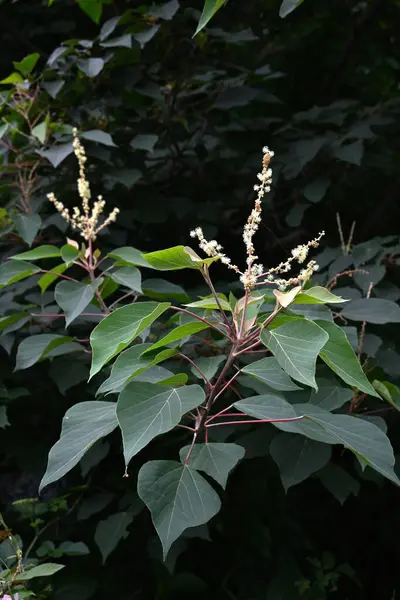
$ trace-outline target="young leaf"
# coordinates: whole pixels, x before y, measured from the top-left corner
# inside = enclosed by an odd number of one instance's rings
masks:
[[[279,365],[277,361],[274,357],[268,357],[250,364],[242,368],[242,372],[250,375],[274,389],[278,391],[291,391],[300,389],[290,378],[284,370]]]
[[[43,145],[46,141],[47,131],[47,123],[46,119],[40,123],[33,128],[32,131],[32,135],[34,135]]]
[[[69,266],[79,257],[79,249],[70,244],[67,244],[63,245],[60,251],[62,260],[63,260],[66,265]]]
[[[133,266],[125,266],[127,267],[122,267],[111,273],[110,276],[113,281],[125,286],[131,290],[142,294],[141,279],[141,275],[140,270]]]
[[[141,467],[138,477],[138,495],[151,511],[152,519],[163,547],[164,560],[172,544],[186,529],[207,523],[220,509],[221,503],[217,494],[205,479],[191,467],[182,465],[174,461],[161,460],[148,462]]]
[[[299,319],[287,323],[273,330],[264,330],[261,335],[261,340],[265,346],[271,350],[280,365],[293,379],[317,389],[315,378],[316,360],[319,353],[329,338],[328,334],[320,327],[314,323],[305,319]]]
[[[349,301],[333,294],[325,288],[320,286],[316,286],[305,290],[296,296],[294,303],[297,304],[327,304],[348,302]]]
[[[206,443],[202,444],[195,444],[192,450],[187,464],[194,469],[203,471],[215,480],[225,489],[229,474],[237,464],[245,456],[245,449],[237,444],[231,443]],[[191,446],[185,446],[180,451],[180,457],[182,464],[185,464],[186,458]]]
[[[63,273],[67,270],[67,265],[64,263],[60,263],[62,264],[58,265],[45,274],[38,280],[38,284],[41,289],[41,292],[43,295],[48,288],[54,281],[58,279],[59,275]]]
[[[293,434],[281,433],[273,439],[270,448],[270,452],[272,457],[279,467],[282,481],[286,492],[292,486],[300,483],[311,475],[325,466],[329,461],[331,457],[331,447],[327,444],[315,441],[302,436]]]
[[[51,351],[63,345],[74,343],[73,347],[69,346],[68,350],[83,350],[83,347],[76,343],[72,337],[50,334],[40,334],[25,338],[20,344],[17,351],[15,371],[29,368],[40,360],[46,358]]]
[[[121,307],[113,312],[95,327],[91,334],[90,339],[93,352],[90,379],[108,362],[117,354],[126,348],[144,329],[148,327],[164,312],[170,307],[169,303],[141,302]]]
[[[199,406],[205,400],[205,394],[201,387],[197,385],[186,386],[176,389],[169,389],[156,384],[132,382],[120,394],[117,405],[117,417],[122,432],[125,461],[127,465],[132,457],[148,444],[153,438],[174,428],[180,421],[185,413]]]
[[[196,321],[182,325],[178,327],[173,330],[163,338],[148,348],[145,352],[149,352],[161,347],[182,339],[193,334],[201,331],[208,328],[207,324],[200,321]]]
[[[366,377],[356,356],[345,334],[338,325],[324,321],[317,321],[318,325],[328,334],[329,338],[327,342],[320,352],[320,356],[329,367],[342,379],[348,384],[372,396],[379,397],[377,393]]]
[[[55,246],[49,245],[44,245],[36,248],[35,249],[12,256],[12,260],[31,261],[48,258],[59,257],[60,255],[60,249]]]
[[[83,11],[87,14],[94,23],[99,24],[102,13],[103,5],[103,0],[78,0],[78,4]]]
[[[81,314],[92,300],[95,293],[95,286],[79,282],[65,280],[58,283],[55,288],[55,300],[65,314],[66,326],[67,327]]]
[[[110,515],[107,519],[98,522],[94,536],[94,540],[101,552],[103,565],[104,565],[108,557],[117,546],[119,542],[127,537],[129,533],[127,529],[133,520],[133,515],[128,512],[121,512]]]
[[[28,55],[18,62],[13,62],[14,68],[25,76],[25,77],[31,73],[40,57],[40,54],[37,52]]]
[[[190,308],[202,308],[210,310],[218,310],[219,308],[214,298],[206,298],[201,300],[200,300],[184,305]],[[222,298],[219,298],[219,302],[221,306],[224,311],[232,312],[232,308],[228,302]]]
[[[203,10],[197,27],[194,36],[196,36],[207,24],[210,20],[215,14],[228,0],[205,0]]]
[[[99,401],[87,401],[75,405],[67,411],[64,417],[60,439],[56,443],[50,450],[46,472],[40,484],[39,493],[46,486],[62,477],[75,466],[94,443],[114,430],[118,424],[116,416],[116,405],[112,403]]]
[[[19,262],[11,260],[1,265],[0,266],[0,285],[1,287],[12,284],[16,282],[26,278],[40,271],[40,268],[33,264],[28,262]]]
[[[126,350],[119,355],[112,367],[111,374],[102,384],[96,394],[106,394],[111,392],[115,393],[119,393],[130,380],[139,376],[145,373],[160,362],[176,354],[176,351],[172,349],[165,350],[157,354],[154,358],[148,357],[146,358],[142,356],[143,352],[151,346],[151,344],[138,344]],[[163,368],[160,372],[154,372],[151,383],[158,383],[170,375],[169,371]]]

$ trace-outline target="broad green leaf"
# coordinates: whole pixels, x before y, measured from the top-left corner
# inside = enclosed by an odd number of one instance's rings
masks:
[[[329,337],[325,330],[314,323],[305,319],[299,319],[287,323],[275,329],[262,331],[261,338],[262,342],[273,353],[279,364],[293,379],[317,389],[315,378],[316,360],[320,351],[328,340]]]
[[[53,563],[44,563],[22,572],[17,575],[16,581],[24,581],[33,579],[39,577],[46,577],[54,575],[57,572],[64,568],[64,565]]]
[[[169,389],[156,384],[142,383],[132,381],[120,394],[117,405],[117,417],[122,433],[125,460],[126,464],[155,437],[172,429],[179,423],[183,415],[194,408],[198,407],[206,398],[203,389],[196,384],[175,389]]]
[[[81,137],[88,140],[97,142],[103,145],[112,147],[116,147],[116,144],[114,143],[110,134],[101,130],[92,130],[81,133]]]
[[[292,405],[287,402],[280,396],[272,394],[262,394],[264,395],[253,396],[237,402],[234,405],[237,410],[257,419],[272,421],[283,419],[292,419],[299,416],[294,409]]]
[[[395,385],[388,382],[382,382],[378,380],[373,380],[372,384],[374,388],[382,398],[397,410],[400,411],[400,393],[399,389]]]
[[[124,349],[146,328],[150,326],[159,316],[169,308],[170,303],[141,302],[121,307],[113,312],[95,327],[91,334],[90,339],[93,352],[92,359],[92,365],[90,375],[90,379],[110,360]]]
[[[28,313],[24,312],[17,312],[19,313],[14,313],[10,315],[6,316],[0,318],[0,331],[1,333],[19,322],[21,326],[26,323],[29,319]],[[18,329],[16,327],[11,330]],[[10,331],[6,331],[7,334]]]
[[[44,120],[42,122],[35,126],[32,130],[32,135],[33,135],[43,144],[45,143],[47,134],[47,122],[48,121]]]
[[[221,509],[221,503],[217,494],[205,479],[191,467],[182,465],[176,461],[161,460],[148,462],[141,467],[138,477],[138,495],[151,511],[152,520],[162,544],[164,560],[172,544],[187,528],[201,525],[206,523]]]
[[[172,349],[165,350],[159,353],[154,357],[142,357],[143,352],[151,346],[151,344],[138,344],[126,350],[119,355],[113,365],[110,376],[105,380],[97,391],[97,395],[101,393],[106,394],[111,392],[115,393],[119,393],[130,380],[144,373],[152,367],[176,354],[176,351]],[[170,373],[164,369],[151,378],[153,383],[157,383],[166,378]]]
[[[94,23],[99,24],[102,13],[103,5],[103,0],[78,0],[78,4],[83,11],[87,14]]]
[[[31,214],[29,215],[17,215],[14,220],[18,233],[25,242],[30,246],[31,246],[41,226],[42,222],[41,217],[36,214]]]
[[[353,395],[352,389],[338,385],[337,380],[333,379],[317,378],[318,387],[318,391],[311,391],[310,402],[314,405],[319,406],[325,410],[332,411],[341,407],[352,399]]]
[[[10,84],[23,83],[24,79],[23,78],[19,73],[15,72],[13,73],[12,73],[8,76],[0,81],[0,84]]]
[[[145,352],[149,352],[161,347],[180,340],[185,338],[193,334],[201,331],[208,328],[207,324],[200,321],[196,321],[182,325],[178,327],[173,330],[163,338],[148,348]]]
[[[89,518],[95,514],[102,511],[114,498],[114,494],[107,492],[100,492],[89,496],[80,503],[77,513],[77,521],[85,520]]]
[[[352,494],[357,496],[360,488],[359,482],[343,469],[334,463],[329,463],[318,475],[319,479],[329,492],[336,497],[339,502],[343,505],[346,499]]]
[[[96,284],[87,284],[80,282],[71,281],[67,280],[63,280],[56,285],[55,290],[55,300],[65,314],[66,328],[82,313],[94,297]]]
[[[194,36],[196,36],[207,24],[210,20],[215,14],[228,0],[205,0],[202,13],[197,27]]]
[[[21,61],[17,62],[13,62],[14,68],[25,76],[29,75],[31,73],[40,57],[40,54],[36,52],[26,56]]]
[[[325,196],[327,191],[331,184],[331,180],[323,178],[319,178],[306,185],[303,191],[303,194],[307,200],[313,203],[317,203],[321,201]]]
[[[60,254],[62,259],[67,266],[69,266],[75,261],[76,261],[79,256],[80,253],[78,249],[74,246],[70,244],[66,244],[61,247]]]
[[[55,169],[73,152],[73,146],[71,142],[66,143],[60,144],[54,146],[47,150],[38,150],[37,153],[41,156],[46,157]]]
[[[142,252],[132,247],[122,247],[113,251],[108,254],[109,257],[117,259],[121,263],[127,265],[139,266],[151,268],[149,264],[143,257]]]
[[[60,257],[60,249],[55,246],[49,245],[43,245],[26,252],[25,252],[12,256],[12,260],[31,261],[56,257]]]
[[[333,152],[334,156],[345,162],[359,166],[361,165],[362,158],[364,153],[364,145],[363,141],[359,139],[349,144],[342,145],[334,148]]]
[[[117,546],[119,542],[127,537],[129,533],[127,529],[133,520],[133,515],[128,512],[121,512],[110,515],[107,519],[98,522],[94,536],[94,540],[101,552],[103,565],[104,565],[108,557]]]
[[[328,334],[329,338],[327,342],[320,352],[320,356],[329,367],[342,379],[348,384],[372,396],[379,397],[362,370],[361,366],[344,332],[338,325],[324,321],[318,321],[318,325]]]
[[[40,271],[40,268],[35,265],[31,263],[21,262],[11,260],[0,265],[0,285],[1,287],[12,284],[16,282],[26,278]]]
[[[303,3],[304,0],[283,0],[282,4],[281,4],[279,12],[279,17],[284,18],[288,15],[299,6]]]
[[[214,298],[206,298],[201,300],[200,300],[184,305],[190,308],[202,308],[212,310],[218,310],[219,307]],[[227,301],[222,298],[219,298],[220,306],[221,304],[222,309],[232,313],[231,305]]]
[[[108,20],[102,25],[99,36],[100,41],[103,41],[109,37],[113,32],[117,26],[121,18],[122,17],[118,16],[112,18]]]
[[[167,249],[144,254],[142,256],[150,265],[154,269],[162,271],[178,270],[186,268],[190,268],[199,270],[204,264],[210,264],[216,259],[214,258],[202,259],[190,248],[182,246],[176,246]]]
[[[96,58],[91,58],[80,60],[76,63],[78,67],[87,77],[92,78],[96,77],[100,74],[104,67],[105,63],[103,59],[98,57]],[[87,0],[90,1],[92,0]]]
[[[378,298],[365,298],[357,300],[353,300],[342,310],[341,314],[345,319],[349,319],[355,321],[364,321],[368,323],[378,324],[395,323],[400,322],[400,306],[394,302],[389,300]]]
[[[186,302],[190,299],[183,288],[166,280],[160,279],[148,279],[143,282],[143,290],[145,295],[155,300],[161,301],[170,300],[174,300],[178,302]]]
[[[87,401],[75,405],[66,412],[63,421],[60,439],[56,443],[50,450],[46,472],[40,484],[39,492],[46,486],[53,482],[58,480],[71,470],[80,460],[87,451],[100,439],[112,432],[117,426],[116,407],[114,403],[98,401]]]
[[[203,471],[219,483],[225,489],[229,474],[237,464],[245,456],[245,449],[237,444],[231,443],[205,443],[203,444],[195,444],[190,454],[189,460],[187,464],[194,469]],[[180,457],[182,464],[185,464],[186,458],[190,449],[190,444],[180,450]]]
[[[58,265],[45,274],[38,280],[38,284],[41,289],[42,294],[46,293],[45,292],[52,283],[59,278],[59,275],[63,273],[67,270],[67,264],[63,263]]]
[[[250,375],[274,389],[278,391],[291,391],[300,389],[290,378],[284,370],[279,365],[277,361],[274,357],[268,357],[250,364],[243,368],[242,367],[242,372]]]
[[[109,274],[112,280],[120,284],[125,286],[135,292],[142,293],[141,280],[141,275],[140,270],[133,266],[125,266],[127,267],[122,267]]]
[[[226,361],[226,356],[222,355],[207,357],[201,357],[193,361],[198,366],[200,370],[207,379],[207,380],[211,380],[213,378],[222,362]],[[198,370],[191,366],[191,371],[196,377],[204,379],[200,374]]]
[[[150,134],[138,134],[131,140],[130,144],[132,148],[146,151],[148,152],[152,152],[158,140],[158,135]]]
[[[279,467],[282,482],[286,491],[292,486],[300,483],[317,471],[323,468],[329,461],[331,457],[331,448],[328,444],[324,444],[302,436],[293,434],[281,433],[273,439],[270,448],[270,452],[272,457]]]
[[[320,286],[316,286],[305,290],[296,296],[294,303],[297,304],[323,304],[340,303],[347,302],[349,301],[333,294],[325,288]]]
[[[76,350],[83,350],[83,347],[73,341],[75,340],[71,337],[52,334],[39,334],[25,338],[20,344],[17,351],[15,371],[19,370],[26,369],[48,356],[51,351],[63,345],[74,343],[75,349]]]

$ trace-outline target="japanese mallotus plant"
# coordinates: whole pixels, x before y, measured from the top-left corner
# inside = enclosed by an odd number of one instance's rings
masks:
[[[338,313],[328,309],[345,301],[324,287],[309,283],[318,265],[308,254],[320,244],[323,232],[307,243],[294,248],[287,260],[273,267],[263,265],[253,241],[261,220],[263,196],[269,192],[272,181],[270,162],[274,153],[267,147],[263,148],[262,168],[254,188],[256,199],[243,231],[246,263],[243,269],[233,263],[216,240],[207,241],[200,226],[190,233],[198,242],[204,258],[190,247],[179,246],[144,254],[131,247],[118,248],[104,256],[94,246],[98,232],[116,219],[117,209],[103,220],[104,200],[100,196],[91,205],[91,193],[85,170],[86,155],[75,131],[74,147],[79,166],[78,190],[82,205],[70,211],[50,193],[49,199],[83,239],[81,245],[69,239],[63,247],[43,246],[16,256],[1,267],[0,280],[4,285],[36,273],[43,292],[56,280],[55,301],[61,311],[34,316],[48,320],[65,317],[65,325],[71,333],[75,320],[90,318],[98,321],[88,340],[77,339],[72,335],[41,334],[25,338],[18,348],[16,369],[27,368],[41,359],[72,351],[91,355],[90,385],[98,383],[97,400],[78,403],[68,410],[63,420],[61,436],[49,453],[47,470],[41,482],[40,490],[68,473],[94,444],[117,428],[121,432],[127,477],[130,461],[157,437],[179,429],[173,440],[183,440],[174,460],[157,459],[142,464],[137,479],[137,493],[149,509],[166,557],[173,542],[188,528],[207,523],[220,509],[229,474],[245,456],[244,437],[255,427],[264,428],[267,437],[275,427],[278,431],[271,444],[271,454],[278,464],[286,488],[325,466],[331,458],[331,445],[340,444],[353,453],[362,470],[368,466],[397,484],[392,447],[383,430],[374,422],[342,408],[358,393],[380,398],[364,372],[342,328],[334,321]],[[164,272],[182,269],[196,270],[209,287],[209,295],[192,299],[180,287],[158,278],[142,282],[139,268]],[[242,297],[217,293],[211,275],[216,260],[238,275],[243,289]],[[47,271],[37,266],[35,261],[61,256],[62,263]],[[77,280],[64,273],[71,268],[82,270],[83,277]]]

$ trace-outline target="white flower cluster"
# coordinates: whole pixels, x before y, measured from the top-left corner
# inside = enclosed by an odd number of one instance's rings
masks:
[[[198,239],[200,248],[204,251],[207,256],[213,257],[218,256],[222,262],[240,275],[240,280],[244,286],[248,290],[260,285],[271,283],[283,291],[290,286],[305,283],[318,268],[316,261],[309,261],[296,277],[286,279],[280,276],[289,271],[294,261],[301,264],[306,261],[310,248],[317,248],[321,239],[325,232],[321,232],[317,237],[306,244],[299,245],[291,251],[291,256],[284,262],[273,268],[265,270],[262,264],[256,263],[258,257],[255,253],[253,238],[259,227],[261,221],[262,205],[262,200],[265,194],[269,192],[272,181],[272,171],[269,167],[270,160],[275,154],[267,147],[263,147],[262,171],[256,175],[260,183],[255,185],[254,189],[257,193],[254,206],[243,229],[243,239],[246,249],[247,259],[246,257],[247,269],[242,273],[237,266],[232,264],[231,259],[221,252],[222,246],[215,240],[207,241],[200,226],[190,232],[191,237]]]
[[[105,202],[102,196],[98,196],[91,209],[90,204],[91,194],[90,185],[86,177],[85,164],[87,161],[86,153],[79,139],[77,129],[73,129],[73,134],[74,137],[73,142],[74,153],[77,159],[79,166],[79,177],[77,181],[78,191],[81,201],[82,213],[80,208],[76,206],[72,208],[72,215],[62,202],[58,201],[53,192],[47,195],[49,201],[52,202],[63,218],[75,229],[79,230],[82,237],[86,240],[94,241],[99,231],[106,227],[112,222],[116,221],[117,216],[119,212],[119,208],[114,208],[107,218],[99,226],[99,219],[104,210]]]

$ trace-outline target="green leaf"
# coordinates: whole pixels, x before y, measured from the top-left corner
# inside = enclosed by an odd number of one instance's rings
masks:
[[[382,398],[397,410],[400,411],[400,392],[398,388],[393,384],[389,382],[382,382],[378,380],[373,380],[372,384],[374,388]]]
[[[273,330],[264,330],[261,335],[261,340],[264,345],[271,350],[280,365],[293,379],[317,389],[315,378],[316,360],[319,353],[329,338],[328,334],[320,327],[314,323],[305,319],[299,319],[287,323]]]
[[[147,296],[155,300],[161,301],[168,300],[173,300],[184,303],[190,299],[182,287],[162,279],[148,279],[143,282],[143,293]]]
[[[206,298],[201,300],[195,301],[189,304],[184,305],[191,308],[202,308],[212,310],[218,310],[219,308],[214,298]],[[222,309],[232,313],[231,305],[227,301],[222,298],[219,298],[220,306],[221,304]]]
[[[138,134],[131,140],[130,144],[132,148],[152,152],[158,140],[158,135],[150,134]]]
[[[78,4],[81,9],[87,14],[94,23],[99,24],[100,20],[102,14],[103,4],[102,0],[78,0]]]
[[[318,325],[328,334],[329,338],[327,342],[320,352],[320,356],[329,367],[342,379],[348,384],[372,396],[379,397],[365,375],[357,358],[344,332],[338,325],[324,321],[318,321]]]
[[[90,58],[83,60],[79,60],[77,63],[78,68],[90,78],[96,77],[100,74],[104,67],[105,63],[102,58]],[[92,0],[87,0],[90,1]]]
[[[51,258],[60,256],[60,249],[55,246],[49,245],[44,245],[36,248],[32,250],[25,252],[12,256],[12,260],[19,260],[23,261],[28,260],[35,260]]]
[[[313,203],[317,203],[321,201],[325,196],[327,191],[331,184],[330,180],[322,178],[319,178],[306,185],[303,191],[303,194],[307,200]]]
[[[117,546],[119,542],[127,537],[129,533],[127,529],[132,522],[134,517],[130,512],[121,512],[110,515],[107,519],[98,522],[94,536],[94,540],[101,552],[103,565],[111,553]]]
[[[60,252],[62,260],[63,260],[67,267],[69,267],[75,261],[76,261],[80,254],[79,249],[70,244],[66,244],[61,247],[61,248]]]
[[[320,378],[317,380],[318,386],[318,392],[313,391],[311,392],[310,401],[313,405],[318,406],[326,410],[331,411],[340,408],[352,399],[353,395],[353,391],[349,388],[340,386],[334,378],[330,379]]]
[[[316,286],[303,291],[297,295],[294,301],[294,304],[322,304],[341,303],[350,301],[333,294],[325,288],[320,286]]]
[[[17,575],[16,581],[24,581],[33,579],[39,577],[46,577],[54,575],[57,572],[64,568],[64,565],[53,563],[44,563],[22,572]]]
[[[18,312],[4,317],[0,317],[0,333],[19,322],[23,321],[20,326],[26,323],[29,319],[28,313],[24,312]],[[12,330],[17,329],[16,327]]]
[[[346,499],[352,494],[357,496],[360,488],[360,483],[356,480],[343,469],[336,464],[330,463],[319,473],[319,478],[321,482],[326,488],[330,492],[336,497],[339,502],[343,505]]]
[[[146,267],[150,268],[149,264],[143,257],[142,252],[132,247],[121,247],[108,254],[109,257],[114,258],[120,261],[124,264],[129,265]]]
[[[106,146],[112,147],[116,147],[116,145],[113,141],[111,135],[101,130],[89,130],[91,131],[86,131],[80,134],[82,138],[92,141],[94,141]]]
[[[37,153],[41,156],[46,157],[55,169],[73,152],[73,146],[71,142],[60,144],[54,146],[48,150],[38,150]]]
[[[280,396],[272,394],[263,394],[261,395],[253,396],[237,402],[234,405],[237,410],[257,419],[268,420],[292,419],[298,417],[298,416],[293,407]]]
[[[133,266],[125,266],[127,267],[122,267],[115,271],[110,274],[111,279],[117,283],[125,286],[131,290],[142,294],[141,279],[141,275],[140,270]]]
[[[18,73],[14,72],[4,79],[0,81],[0,84],[10,84],[23,83],[24,80],[22,76]]]
[[[33,53],[28,55],[18,62],[13,62],[14,68],[25,76],[25,77],[30,74],[36,65],[40,57],[40,53]]]
[[[111,392],[115,393],[119,393],[130,380],[139,376],[140,374],[145,373],[160,362],[176,354],[176,350],[170,349],[164,350],[158,354],[153,358],[150,357],[146,358],[142,356],[143,352],[151,346],[151,344],[138,344],[124,351],[117,358],[112,367],[111,374],[102,384],[96,394],[106,394]],[[163,380],[170,373],[164,369],[152,377],[152,383],[157,383]]]
[[[251,375],[256,379],[266,384],[273,389],[280,391],[291,391],[300,389],[290,378],[284,370],[279,365],[277,361],[274,357],[267,357],[242,368],[242,372]]]
[[[116,405],[112,403],[99,401],[87,401],[75,405],[66,412],[63,421],[60,439],[56,443],[50,450],[46,472],[40,484],[39,492],[46,486],[53,482],[58,480],[71,470],[80,460],[87,451],[100,439],[112,432],[118,425],[116,414]]]
[[[283,1],[280,7],[279,14],[280,18],[284,18],[287,16],[294,10],[303,3],[304,0],[283,0]]]
[[[207,379],[207,380],[211,380],[213,378],[222,362],[226,361],[226,356],[222,355],[217,356],[209,357],[201,357],[193,361],[198,366],[200,370]],[[198,370],[191,366],[191,371],[196,377],[204,379],[200,374]]]
[[[196,470],[203,471],[219,483],[225,489],[229,474],[237,464],[245,456],[245,449],[237,444],[231,443],[205,443],[194,445],[189,457],[188,466]],[[180,450],[180,458],[184,465],[191,446],[189,445]]]
[[[125,462],[128,466],[129,461],[155,437],[173,429],[187,412],[197,407],[205,400],[204,390],[198,385],[185,386],[177,389],[169,389],[156,384],[132,382],[120,394],[117,405],[117,417],[122,433]]]
[[[47,122],[48,121],[44,120],[33,128],[31,133],[43,144],[45,143],[47,134]]]
[[[151,511],[152,519],[163,547],[163,553],[165,558],[173,542],[182,534],[185,529],[205,524],[220,510],[221,504],[219,497],[206,480],[198,473],[188,466],[184,466],[174,461],[150,461],[141,467],[138,477],[138,495]]]
[[[95,293],[96,284],[92,284],[88,285],[84,283],[66,280],[63,280],[56,285],[55,290],[55,300],[65,314],[66,328],[81,314],[92,300]]]
[[[7,415],[7,407],[4,405],[0,405],[0,429],[2,429],[10,425]]]
[[[45,274],[38,280],[38,284],[41,289],[42,294],[46,293],[45,292],[52,283],[59,278],[59,275],[65,272],[67,268],[67,264],[61,263],[63,264],[58,265]]]
[[[145,352],[149,352],[161,347],[167,345],[185,338],[189,336],[199,332],[210,327],[207,324],[200,321],[196,321],[182,325],[174,329],[163,338],[148,348]]]
[[[150,326],[157,318],[169,308],[170,303],[141,302],[121,307],[113,312],[97,325],[91,334],[90,339],[93,352],[92,359],[92,365],[90,375],[90,379],[110,360],[124,349],[146,328]]]
[[[357,140],[352,143],[340,146],[335,148],[333,152],[334,156],[345,162],[359,166],[360,167],[364,152],[364,144],[362,140]]]
[[[37,334],[24,339],[20,344],[17,351],[15,371],[19,370],[26,369],[48,356],[51,351],[60,346],[66,344],[70,344],[75,341],[71,337],[52,334]],[[76,350],[84,350],[78,343],[74,344]]]
[[[141,255],[153,269],[163,271],[178,270],[186,268],[190,268],[199,270],[204,264],[211,264],[216,258],[201,259],[192,249],[182,246],[177,246],[166,249]]]
[[[42,222],[40,216],[36,214],[31,214],[29,215],[18,215],[14,217],[14,221],[19,235],[29,246],[31,246],[41,226]]]
[[[11,261],[6,262],[0,266],[0,285],[1,287],[12,284],[28,277],[40,271],[40,268],[33,264],[28,262],[28,263],[23,262],[21,263],[13,260],[9,260]]]
[[[400,322],[400,306],[394,302],[389,300],[378,298],[364,298],[357,300],[353,300],[342,310],[341,314],[345,319],[349,319],[355,321],[363,321],[376,324],[396,323]]]
[[[203,10],[197,27],[194,36],[196,36],[207,24],[210,20],[215,14],[228,0],[205,0]]]
[[[270,452],[272,457],[279,467],[282,481],[286,492],[292,486],[299,484],[311,475],[325,466],[329,461],[331,457],[331,446],[307,438],[302,436],[293,434],[281,433],[273,439],[270,448]]]

